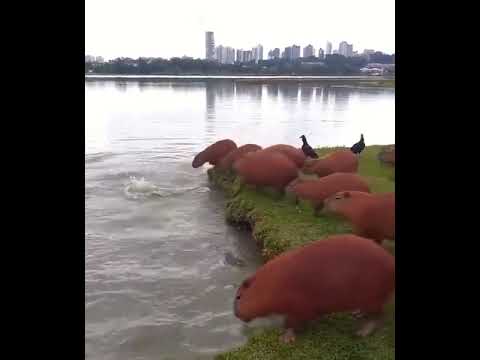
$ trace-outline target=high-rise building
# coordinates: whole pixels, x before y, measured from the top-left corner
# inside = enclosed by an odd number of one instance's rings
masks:
[[[348,44],[347,47],[347,55],[345,56],[349,57],[353,57],[353,44]]]
[[[85,55],[85,63],[91,63],[95,62],[95,57],[90,55]]]
[[[283,54],[285,55],[282,57],[288,60],[291,60],[292,58],[292,47],[286,47]]]
[[[348,44],[346,41],[342,41],[339,45],[338,53],[346,57],[352,57],[353,55],[353,46],[352,44]]]
[[[258,53],[258,49],[255,47],[253,48],[252,49],[252,58],[256,63],[257,61]]]
[[[206,57],[204,57],[208,60],[212,60],[212,61],[216,59],[215,45],[214,38],[214,33],[208,30],[205,34],[205,41]]]
[[[235,61],[235,49],[234,49],[231,47],[226,47],[226,55],[224,61],[224,63],[229,64],[233,64]]]
[[[224,46],[220,45],[215,48],[215,60],[221,63],[223,62],[223,58],[224,52],[223,47]]]
[[[323,59],[324,57],[324,50],[321,48],[319,48],[318,53],[318,57],[319,59]]]
[[[215,52],[215,58],[219,63],[226,64],[233,64],[235,60],[235,49],[232,48],[228,46],[224,46],[220,45],[216,47]]]
[[[243,49],[237,49],[236,52],[236,62],[241,62],[239,63],[243,62]]]
[[[103,63],[104,62],[104,58],[102,56],[98,56],[95,58],[95,62],[99,63]]]
[[[348,43],[345,41],[341,41],[339,45],[338,52],[340,55],[347,56],[347,49]]]
[[[328,41],[327,40],[326,47],[326,55],[331,55],[332,53],[332,43]]]
[[[300,46],[294,45],[292,47],[292,59],[296,59],[300,58],[300,48],[301,50]]]
[[[375,50],[371,49],[364,49],[363,53],[362,55],[368,60],[370,60],[370,56],[375,53]]]
[[[278,48],[276,48],[271,51],[271,57],[272,59],[276,59],[280,58],[280,49]]]
[[[304,46],[303,53],[303,58],[311,57],[315,55],[314,49],[312,45],[311,46],[310,44],[305,47]]]
[[[257,56],[256,60],[257,62],[261,60],[263,60],[263,46],[260,44],[258,44],[256,48],[257,50]]]
[[[249,62],[253,60],[254,60],[253,53],[252,51],[246,51],[242,49],[238,49],[236,52],[236,62],[242,63]]]

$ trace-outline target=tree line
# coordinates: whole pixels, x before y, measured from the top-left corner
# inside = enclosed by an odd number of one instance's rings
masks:
[[[369,60],[363,57],[346,57],[336,54],[328,55],[322,60],[315,57],[302,58],[294,60],[280,59],[262,60],[257,63],[253,61],[248,63],[222,64],[217,62],[200,59],[184,58],[173,58],[169,60],[160,58],[118,58],[102,63],[85,63],[85,72],[99,74],[123,74],[146,75],[250,75],[354,75],[360,73],[360,69],[370,63],[394,64],[394,56],[381,53],[370,54]]]

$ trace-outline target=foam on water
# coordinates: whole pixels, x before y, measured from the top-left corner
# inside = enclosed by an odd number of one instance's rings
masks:
[[[125,185],[124,192],[127,198],[132,199],[137,199],[146,198],[150,196],[166,197],[185,194],[185,193],[190,192],[205,193],[211,190],[207,187],[203,186],[199,186],[178,188],[163,188],[156,185],[152,182],[147,180],[142,176],[139,180],[134,176],[130,176],[129,182]]]

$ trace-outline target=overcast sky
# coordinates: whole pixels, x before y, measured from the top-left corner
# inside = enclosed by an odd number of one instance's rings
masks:
[[[85,0],[85,53],[109,59],[122,56],[134,57],[146,56],[167,58],[186,55],[198,58],[205,58],[205,31],[214,31],[215,45],[227,45],[236,48],[250,49],[260,42],[264,47],[264,59],[270,49],[277,47],[282,49],[293,44],[304,46],[312,44],[317,52],[319,47],[325,49],[326,40],[333,42],[333,49],[338,49],[339,42],[344,40],[353,44],[353,50],[361,52],[366,48],[391,53],[395,52],[395,0],[297,0],[293,1],[275,0],[135,0]]]

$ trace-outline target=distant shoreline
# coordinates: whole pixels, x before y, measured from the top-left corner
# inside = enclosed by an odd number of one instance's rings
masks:
[[[118,79],[126,80],[130,79],[135,80],[142,80],[146,79],[150,80],[175,79],[191,79],[210,80],[219,79],[230,80],[228,79],[237,80],[257,80],[255,79],[264,80],[350,80],[373,81],[383,81],[387,80],[394,81],[396,77],[384,76],[334,76],[336,75],[328,76],[314,76],[280,75],[125,75],[119,74],[115,75],[107,74],[103,75],[99,74],[85,74],[85,79],[103,80]]]
[[[321,83],[332,85],[338,85],[351,86],[351,85],[382,88],[395,88],[395,77],[369,76],[214,76],[192,75],[97,75],[89,75],[85,74],[85,82],[102,81],[150,81],[154,82],[175,81],[191,81],[193,80],[205,82],[216,81],[232,81],[236,82],[261,83],[298,82]]]

